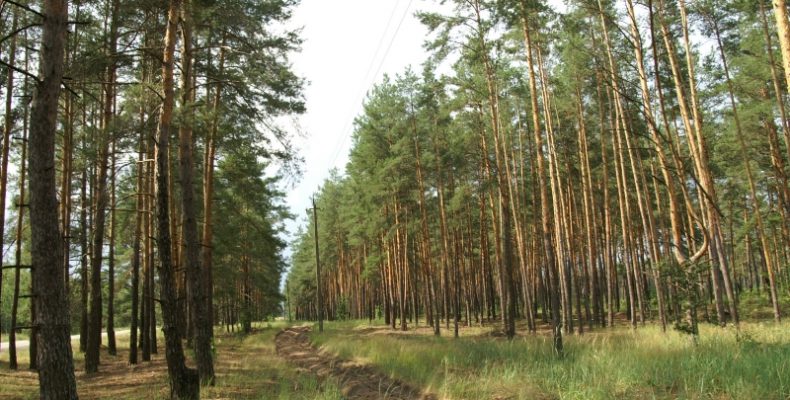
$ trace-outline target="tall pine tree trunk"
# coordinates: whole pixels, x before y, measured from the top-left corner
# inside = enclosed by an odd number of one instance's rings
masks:
[[[183,349],[177,324],[178,302],[171,248],[170,221],[169,174],[168,155],[175,96],[173,74],[175,61],[174,56],[181,5],[181,0],[170,0],[164,43],[164,50],[162,71],[164,99],[160,114],[156,138],[156,201],[157,223],[157,240],[159,260],[160,295],[166,350],[166,355],[171,393],[171,399],[182,399],[187,400],[198,399],[200,387],[197,371],[187,368]]]
[[[2,153],[0,156],[0,248],[3,248],[5,233],[5,218],[9,152],[11,140],[11,133],[13,126],[12,104],[14,83],[14,69],[8,68],[8,76],[7,74],[4,119],[4,125],[2,139]],[[10,38],[10,49],[8,59],[8,63],[11,67],[15,66],[16,47],[17,40],[15,35]],[[17,28],[18,22],[18,11],[14,10],[12,29],[14,32]],[[2,269],[0,272],[0,293],[2,293],[3,283]]]
[[[18,367],[17,353],[16,344],[16,334],[18,323],[18,314],[20,294],[23,232],[24,226],[24,208],[26,185],[26,174],[27,170],[26,166],[27,144],[27,129],[23,133],[23,139],[21,152],[19,184],[19,199],[16,232],[14,280],[11,314],[11,325],[9,335],[9,368],[15,371]]]
[[[779,42],[782,55],[786,82],[786,90],[790,90],[790,23],[788,19],[787,5],[785,0],[773,0],[774,14],[779,38]]]
[[[140,280],[141,248],[143,213],[143,204],[144,189],[143,185],[144,163],[144,143],[145,139],[144,126],[144,113],[141,108],[140,117],[140,135],[138,141],[138,157],[135,170],[136,174],[136,187],[135,218],[132,250],[131,271],[131,305],[129,349],[128,362],[133,365],[138,363],[138,333],[140,300],[139,302]]]
[[[36,357],[39,368],[39,391],[41,400],[77,399],[70,338],[70,317],[67,294],[62,276],[62,240],[58,218],[58,203],[56,195],[55,160],[55,143],[58,102],[62,77],[68,15],[68,2],[64,0],[45,0],[43,4],[43,23],[39,80],[34,98],[30,131],[28,162],[30,174],[31,248],[35,300],[37,312],[34,323],[37,327],[38,347]]]
[[[197,364],[201,382],[205,384],[213,385],[214,381],[213,359],[211,345],[211,326],[207,315],[203,271],[200,264],[200,242],[198,236],[193,182],[194,168],[192,141],[192,107],[194,92],[191,79],[193,71],[192,56],[191,10],[189,0],[183,2],[182,23],[182,50],[181,54],[182,104],[186,117],[182,122],[179,132],[179,165],[183,220],[183,234],[186,246],[186,255],[185,259],[188,282],[189,311],[194,328],[194,340]]]
[[[92,248],[90,279],[90,311],[86,352],[85,359],[85,371],[89,373],[97,372],[100,361],[101,330],[102,314],[102,299],[101,270],[103,258],[106,214],[109,202],[108,187],[108,175],[111,137],[113,130],[113,105],[115,97],[115,62],[111,61],[106,72],[107,81],[104,85],[104,98],[102,118],[102,131],[99,136],[98,145],[98,159],[94,208]],[[118,26],[117,18],[118,0],[114,0],[110,18],[109,46],[106,50],[107,57],[114,61]]]
[[[757,193],[754,174],[751,165],[751,161],[748,156],[749,150],[745,139],[734,93],[734,85],[731,79],[728,60],[725,54],[719,24],[713,17],[709,21],[713,29],[720,58],[722,62],[732,112],[736,130],[736,134],[743,160],[750,192],[750,198],[756,219],[757,232],[769,277],[769,281],[774,317],[778,323],[781,318],[781,314],[774,272],[774,258],[770,252],[762,217],[762,202]],[[739,323],[737,308],[732,301],[730,307],[733,320],[737,327]],[[728,297],[734,298],[734,293],[731,285],[727,285]],[[725,280],[725,284],[729,281]]]
[[[206,146],[204,158],[203,201],[204,222],[202,240],[203,247],[202,254],[202,264],[204,269],[206,308],[207,325],[212,327],[211,336],[213,337],[214,314],[213,301],[213,259],[212,255],[213,249],[213,221],[214,169],[214,165],[219,119],[219,105],[221,100],[222,88],[221,80],[224,73],[225,51],[225,41],[224,36],[220,46],[219,65],[219,76],[215,89],[212,107],[212,118],[211,125],[206,138]]]
[[[549,206],[550,201],[546,187],[546,179],[545,162],[543,152],[543,139],[538,102],[538,95],[537,82],[533,54],[533,46],[528,19],[529,13],[526,2],[522,0],[522,26],[525,42],[530,94],[532,123],[535,142],[535,156],[537,160],[537,183],[540,194],[541,235],[544,254],[544,263],[545,277],[548,283],[549,308],[551,309],[551,319],[553,335],[553,345],[555,353],[561,356],[563,352],[562,333],[562,324],[560,316],[559,286],[557,272],[557,267],[551,228],[552,222]]]
[[[765,39],[768,58],[771,71],[773,87],[777,105],[779,109],[782,122],[782,129],[785,139],[785,143],[788,160],[790,163],[790,121],[788,118],[787,111],[783,99],[783,95],[784,91],[781,90],[780,80],[776,65],[772,36],[769,27],[768,21],[765,10],[765,5],[764,0],[759,0],[761,25]]]

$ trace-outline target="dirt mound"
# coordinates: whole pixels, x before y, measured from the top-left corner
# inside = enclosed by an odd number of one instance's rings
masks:
[[[404,383],[389,377],[371,367],[340,359],[319,351],[311,345],[307,334],[311,329],[307,327],[293,327],[280,332],[275,339],[277,354],[294,364],[317,375],[321,380],[330,377],[336,379],[344,397],[351,400],[360,399],[385,399],[400,400],[413,399],[436,400],[435,396],[426,394]]]

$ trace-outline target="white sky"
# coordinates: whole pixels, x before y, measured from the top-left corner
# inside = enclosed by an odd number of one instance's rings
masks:
[[[386,74],[392,75],[402,72],[411,64],[416,70],[428,55],[421,49],[428,32],[414,16],[414,11],[437,7],[431,0],[303,0],[294,12],[293,25],[303,27],[302,37],[304,41],[301,53],[291,56],[295,72],[310,81],[305,91],[307,111],[299,120],[305,137],[296,140],[297,147],[305,161],[303,178],[296,186],[288,191],[286,202],[298,220],[287,225],[293,234],[303,221],[305,210],[310,207],[310,198],[327,177],[332,167],[342,172],[348,159],[354,118],[361,113],[366,92]]]

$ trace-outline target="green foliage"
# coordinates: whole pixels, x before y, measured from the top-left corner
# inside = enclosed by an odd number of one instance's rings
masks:
[[[294,72],[289,58],[303,43],[298,31],[287,26],[298,0],[236,1],[195,0],[188,3],[193,31],[195,101],[178,103],[174,115],[174,132],[188,124],[193,130],[196,204],[202,204],[204,160],[209,134],[216,124],[216,184],[214,220],[214,250],[216,293],[237,296],[234,284],[240,277],[242,258],[250,265],[249,281],[257,301],[254,318],[280,313],[279,281],[285,267],[282,222],[290,217],[282,204],[281,177],[293,178],[300,173],[301,160],[291,143],[290,131],[280,125],[284,117],[305,112],[304,79]],[[129,326],[131,314],[131,269],[133,254],[137,199],[136,181],[147,161],[138,164],[139,140],[145,140],[148,151],[143,160],[152,158],[154,143],[149,140],[156,130],[162,97],[161,61],[167,2],[148,0],[118,1],[117,19],[119,35],[116,51],[108,51],[112,1],[78,1],[69,9],[71,25],[67,48],[64,87],[59,112],[56,159],[59,186],[67,134],[71,136],[72,161],[71,193],[57,193],[61,202],[71,196],[70,235],[70,309],[73,329],[80,325],[81,260],[87,255],[79,243],[91,236],[98,147],[103,135],[111,134],[116,162],[114,174],[116,199],[115,260],[115,327]],[[39,17],[17,6],[4,4],[0,19],[0,55],[7,61],[11,36],[17,40],[16,67],[35,74],[40,40]],[[12,94],[12,140],[8,200],[14,202],[19,195],[16,184],[24,123],[23,116],[34,83],[17,72]],[[108,85],[108,67],[116,67],[113,119],[106,125],[101,116]],[[5,330],[10,314],[9,270],[4,271],[2,308],[0,315]],[[13,218],[7,218],[3,243],[5,262],[13,253]],[[0,67],[1,98],[6,99],[7,67]],[[20,322],[29,322],[27,299],[20,300]],[[12,15],[19,14],[19,27],[29,26],[10,36]],[[177,177],[177,146],[171,155],[171,176]],[[174,187],[171,202],[178,204],[181,194]],[[86,225],[80,221],[80,211],[88,208]],[[102,282],[107,282],[107,262],[103,263]],[[85,204],[79,197],[83,182],[86,188]],[[22,293],[27,293],[28,278],[24,272]],[[180,101],[184,87],[176,87],[176,96]],[[180,207],[175,207],[172,219],[178,220]],[[245,244],[249,251],[239,252],[239,244]],[[146,196],[154,196],[147,188],[141,189]],[[106,303],[108,288],[104,285],[104,298]]]
[[[262,319],[269,315],[279,314],[282,297],[279,292],[280,277],[285,268],[282,252],[287,244],[281,239],[284,228],[282,222],[289,214],[281,203],[283,194],[276,189],[278,178],[264,178],[266,164],[259,161],[260,151],[254,147],[234,147],[218,165],[215,193],[215,214],[221,216],[214,225],[215,233],[214,261],[215,269],[215,292],[219,298],[236,296],[236,283],[246,281],[251,285],[251,289],[261,295],[264,301],[256,316],[249,314],[252,310],[243,310],[242,315],[247,318]],[[250,269],[245,273],[245,265]]]
[[[0,322],[2,325],[3,341],[7,341],[7,334],[11,326],[11,316],[14,281],[14,276],[13,269],[3,270],[2,289],[2,297],[0,300],[0,315],[1,317]],[[27,298],[21,298],[19,302],[17,318],[18,325],[26,325],[30,320],[30,303]],[[20,274],[20,294],[25,294],[29,292],[30,282],[30,275],[28,270],[23,270]],[[28,331],[22,331],[24,335]]]
[[[336,318],[341,321],[348,320],[350,315],[349,310],[348,298],[344,296],[341,296],[339,301],[338,301],[336,313]]]

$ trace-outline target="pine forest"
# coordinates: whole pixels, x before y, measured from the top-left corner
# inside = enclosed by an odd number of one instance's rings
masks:
[[[790,398],[790,205],[790,9],[784,0],[406,0],[325,2],[320,0],[0,0],[0,390],[0,399],[783,399]]]

